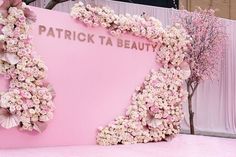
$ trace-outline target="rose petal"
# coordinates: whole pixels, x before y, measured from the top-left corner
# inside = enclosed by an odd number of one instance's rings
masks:
[[[1,108],[0,109],[0,125],[4,128],[8,129],[18,126],[20,121],[18,117],[17,116],[12,114],[8,112],[8,110]]]
[[[36,20],[36,14],[28,8],[25,8],[24,13],[25,17],[29,20],[33,22],[37,21]]]
[[[42,133],[47,127],[47,123],[37,122],[35,122],[33,128],[35,130],[40,133]]]
[[[10,3],[12,7],[20,7],[22,4],[22,0],[10,0]]]
[[[187,62],[183,61],[179,66],[182,70],[190,70],[189,64]]]
[[[0,12],[4,18],[7,17],[8,13],[8,11],[0,7]]]
[[[2,54],[5,56],[1,57],[0,55],[0,59],[2,59],[2,60],[7,62],[11,64],[12,65],[14,65],[18,63],[20,59],[19,58],[16,54],[8,53]]]
[[[7,8],[8,10],[11,5],[11,0],[3,0],[3,2],[0,7],[0,10],[4,10],[7,11]]]

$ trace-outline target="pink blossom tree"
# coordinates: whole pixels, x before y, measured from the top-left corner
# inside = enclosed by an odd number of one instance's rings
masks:
[[[187,59],[189,63],[191,71],[191,75],[187,81],[186,80],[188,95],[188,106],[189,114],[190,130],[191,134],[194,134],[194,113],[192,107],[192,99],[195,92],[199,85],[202,81],[210,79],[211,80],[218,77],[219,71],[219,67],[225,52],[226,34],[225,30],[225,26],[222,20],[214,15],[215,11],[211,9],[207,9],[203,10],[199,8],[193,12],[189,12],[185,10],[181,10],[174,19],[175,22],[182,24],[192,38],[192,42],[191,47],[188,52]]]

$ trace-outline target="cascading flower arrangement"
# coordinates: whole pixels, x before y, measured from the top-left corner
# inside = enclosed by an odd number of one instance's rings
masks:
[[[158,20],[153,17],[146,17],[126,15],[118,15],[108,8],[104,7],[92,7],[89,5],[84,5],[81,1],[72,8],[71,17],[89,26],[101,26],[109,30],[110,34],[117,36],[126,33],[145,38],[156,45],[156,61],[159,68],[154,69],[146,76],[145,80],[141,86],[137,88],[131,99],[131,104],[129,105],[125,115],[118,117],[105,127],[98,128],[97,143],[101,145],[131,144],[138,143],[156,142],[163,140],[168,140],[180,132],[180,122],[183,117],[182,104],[185,100],[187,96],[187,92],[183,86],[184,81],[190,76],[190,70],[188,65],[185,61],[186,52],[191,41],[185,30],[179,25],[177,24],[164,30],[159,20]]]
[[[15,127],[18,127],[22,130],[32,131],[34,130],[41,132],[46,128],[47,122],[53,118],[53,113],[54,109],[53,100],[55,94],[51,86],[45,81],[47,67],[40,58],[33,53],[30,33],[31,27],[31,23],[36,20],[35,14],[20,0],[4,0],[0,7],[1,14],[0,15],[0,75],[4,76],[9,82],[9,90],[0,93],[0,126],[7,129]]]

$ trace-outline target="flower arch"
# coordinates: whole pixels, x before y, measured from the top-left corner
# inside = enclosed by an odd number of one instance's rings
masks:
[[[53,103],[54,94],[53,90],[49,84],[45,79],[47,67],[40,58],[33,53],[30,33],[31,27],[31,23],[36,20],[34,13],[20,0],[5,0],[0,7],[1,14],[0,15],[0,75],[3,75],[9,82],[9,87],[7,91],[0,93],[0,125],[7,129],[15,127],[18,127],[22,130],[32,131],[35,130],[39,132],[43,131],[46,127],[46,123],[53,118],[53,112],[54,108]]]
[[[152,69],[145,79],[141,86],[136,89],[131,99],[131,103],[126,111],[125,115],[118,117],[107,125],[98,129],[97,139],[97,143],[101,145],[131,144],[136,143],[140,143],[155,142],[163,140],[168,140],[178,133],[180,130],[180,123],[183,117],[182,104],[186,99],[187,93],[183,87],[183,83],[190,75],[190,70],[185,58],[186,52],[190,43],[190,38],[180,24],[176,24],[171,27],[163,28],[159,20],[158,20],[153,17],[132,16],[128,14],[124,15],[116,15],[113,10],[105,7],[93,7],[90,5],[84,5],[81,1],[80,3],[75,4],[71,11],[71,16],[76,20],[80,21],[88,26],[94,27],[101,26],[107,29],[111,35],[119,36],[119,35],[128,33],[138,37],[143,37],[155,44],[156,48],[156,60],[157,64],[161,68]]]

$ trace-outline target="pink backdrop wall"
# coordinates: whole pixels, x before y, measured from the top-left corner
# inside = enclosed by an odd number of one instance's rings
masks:
[[[20,132],[16,129],[6,130],[0,127],[0,142],[0,148],[36,147],[47,146],[72,145],[95,144],[96,127],[106,124],[117,116],[123,114],[125,109],[129,104],[131,95],[133,94],[135,88],[143,81],[145,76],[151,68],[155,66],[155,59],[153,51],[143,51],[133,50],[126,48],[118,48],[116,45],[117,38],[112,38],[113,46],[101,45],[98,36],[101,35],[109,36],[105,29],[97,28],[87,28],[82,25],[77,23],[70,18],[69,14],[58,12],[45,10],[37,8],[32,8],[37,14],[37,21],[33,27],[34,49],[44,60],[49,69],[48,74],[48,79],[55,88],[57,95],[55,101],[56,109],[54,119],[50,122],[46,131],[41,134],[32,134],[24,132]],[[39,36],[39,25],[44,25],[48,29],[49,27],[58,28],[79,32],[94,34],[95,44],[65,39],[61,35],[61,39],[57,38],[57,33],[53,39],[52,34],[43,33]],[[138,42],[147,42],[130,36],[122,36],[122,40],[127,39]],[[6,82],[1,78],[0,83],[1,85]]]

